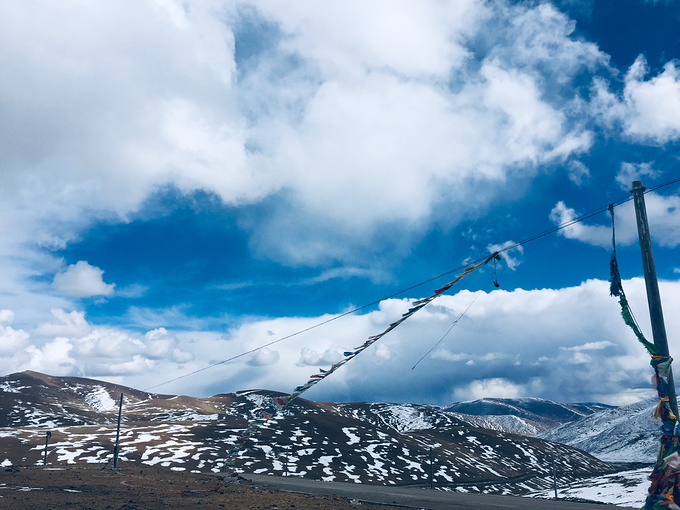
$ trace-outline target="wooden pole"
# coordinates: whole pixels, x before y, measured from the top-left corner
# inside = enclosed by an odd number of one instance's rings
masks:
[[[553,479],[554,499],[558,499],[557,481],[556,472],[556,463],[555,454],[553,450],[551,448],[552,473],[553,477]]]
[[[44,456],[44,464],[46,467],[47,463],[48,445],[48,442],[51,436],[51,432],[47,430],[46,435],[45,445]]]
[[[430,488],[434,490],[434,472],[433,453],[433,449],[434,448],[430,447],[429,452],[430,475]]]
[[[660,356],[669,356],[669,352],[665,327],[659,290],[653,255],[644,195],[645,188],[640,181],[634,181],[632,187],[640,245],[647,296],[654,344]],[[670,407],[676,417],[679,417],[677,399],[672,370],[669,368],[668,394]]]
[[[116,438],[115,442],[114,451],[113,470],[117,469],[119,449],[119,443],[121,420],[122,412],[123,396],[122,392],[120,396],[119,411],[118,416]]]

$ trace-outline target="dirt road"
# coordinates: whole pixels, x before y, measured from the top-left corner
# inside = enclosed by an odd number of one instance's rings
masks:
[[[254,485],[308,494],[323,494],[360,500],[364,502],[439,510],[474,509],[505,510],[602,510],[606,508],[621,509],[625,507],[575,502],[525,498],[510,496],[467,494],[417,488],[316,481],[295,477],[281,477],[262,475],[245,475]]]

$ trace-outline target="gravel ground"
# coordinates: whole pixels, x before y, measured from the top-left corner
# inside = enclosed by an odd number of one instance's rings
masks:
[[[171,509],[285,509],[306,510],[310,509],[353,510],[383,510],[396,507],[366,504],[332,495],[309,495],[252,487],[245,480],[229,481],[207,474],[196,474],[153,467],[123,468],[115,472],[98,468],[70,466],[48,468],[11,466],[0,469],[0,508],[55,510],[59,509],[80,510],[97,509],[128,510]]]

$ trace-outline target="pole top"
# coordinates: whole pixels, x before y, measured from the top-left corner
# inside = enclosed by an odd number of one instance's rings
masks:
[[[646,188],[642,185],[641,181],[637,180],[632,182],[632,188],[631,192],[641,191],[645,191]]]

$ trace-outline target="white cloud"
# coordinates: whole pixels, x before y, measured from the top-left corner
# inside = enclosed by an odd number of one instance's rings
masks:
[[[504,251],[501,255],[501,260],[505,262],[509,269],[513,271],[522,263],[523,253],[523,247],[510,240],[500,244],[492,244],[487,246],[487,250],[490,252]],[[512,246],[514,248],[507,249]]]
[[[667,62],[659,74],[646,79],[650,71],[644,56],[640,55],[629,69],[624,78],[624,88],[620,96],[611,92],[606,82],[601,79],[594,82],[593,93],[593,106],[600,119],[609,127],[620,123],[626,135],[640,143],[662,144],[680,138],[680,69],[675,61]]]
[[[471,212],[461,197],[477,193],[476,209],[482,208],[504,191],[506,178],[531,179],[545,162],[563,161],[590,148],[592,135],[569,115],[576,94],[563,86],[578,75],[607,62],[596,46],[573,36],[574,23],[550,4],[516,6],[506,2],[358,2],[226,2],[192,3],[190,9],[176,1],[137,3],[126,0],[110,6],[75,7],[66,2],[40,9],[29,3],[2,6],[0,44],[7,49],[0,62],[10,79],[0,80],[0,95],[12,99],[0,115],[0,125],[13,127],[0,138],[4,156],[0,190],[9,211],[24,211],[14,233],[24,242],[28,231],[41,247],[64,247],[97,220],[124,221],[157,187],[170,184],[184,191],[200,189],[214,192],[228,205],[252,204],[277,194],[268,217],[251,229],[252,247],[271,258],[302,264],[327,259],[351,261],[357,251],[370,249],[375,235],[385,236],[385,224],[402,223],[399,233],[387,241],[406,251],[424,223],[439,219],[443,210],[458,211],[456,221]],[[235,34],[248,19],[265,42],[248,62],[238,62]],[[264,22],[273,28],[267,33],[259,26]],[[53,19],[69,19],[67,24],[54,24]]]
[[[331,346],[322,353],[320,353],[313,349],[306,347],[301,350],[299,360],[297,363],[298,366],[317,366],[321,365],[323,366],[332,364],[338,362],[343,356],[342,352],[335,346]]]
[[[414,363],[447,331],[451,324],[470,303],[471,292],[465,291],[439,298],[312,389],[307,396],[323,400],[378,399],[448,403],[452,398],[467,399],[489,396],[539,396],[559,400],[620,402],[627,394],[644,395],[651,374],[645,351],[621,319],[617,300],[609,296],[607,281],[590,280],[576,287],[554,290],[549,289],[482,292],[469,311],[433,353],[412,370]],[[0,366],[10,371],[29,369],[55,374],[98,377],[143,389],[187,373],[309,327],[329,317],[258,320],[244,324],[225,335],[207,331],[172,333],[159,328],[141,336],[110,328],[93,327],[86,336],[38,338],[21,331],[14,338],[20,353],[0,358]],[[160,387],[156,391],[203,395],[253,388],[266,388],[288,392],[308,379],[311,373],[341,359],[341,350],[350,350],[384,329],[407,309],[409,301],[392,299],[383,302],[378,310],[327,324],[323,328],[277,343],[276,349],[259,349],[255,354],[212,367],[206,372]],[[623,282],[629,299],[644,332],[650,331],[643,279],[637,278]],[[660,288],[666,310],[677,308],[680,282],[661,281]],[[678,330],[680,317],[671,313],[665,317],[668,331]],[[669,336],[670,352],[680,349],[678,342]]]
[[[134,355],[131,360],[118,363],[106,364],[108,363],[94,363],[89,367],[88,372],[93,374],[97,374],[97,377],[116,376],[126,376],[142,374],[150,371],[154,369],[156,365],[155,361],[146,358],[140,355]]]
[[[680,194],[665,196],[659,195],[652,193],[645,193],[645,201],[652,240],[662,246],[669,247],[675,247],[680,245],[680,229],[677,228],[680,223]]]
[[[276,364],[279,360],[279,353],[275,350],[266,348],[259,350],[252,355],[248,362],[249,365],[259,367],[264,366],[268,366]]]
[[[661,173],[653,168],[653,163],[649,162],[639,163],[622,162],[621,167],[616,176],[616,180],[623,190],[630,191],[633,182],[637,180],[642,180],[643,177],[655,178]]]
[[[567,361],[567,363],[575,365],[582,364],[588,364],[593,361],[591,356],[585,353],[580,351],[575,351]]]
[[[677,227],[680,223],[680,195],[664,196],[651,192],[645,194],[645,203],[652,240],[661,246],[668,247],[675,247],[680,245],[680,231]],[[608,212],[606,219],[609,225],[592,225],[575,221],[579,215],[574,209],[567,207],[565,203],[560,200],[550,213],[550,220],[557,225],[567,225],[558,232],[565,237],[587,243],[596,246],[611,247],[612,233]],[[639,240],[633,201],[628,201],[615,209],[616,243],[623,245],[629,245]]]
[[[0,324],[9,324],[13,322],[14,318],[14,312],[11,310],[6,309],[2,309],[1,311],[0,309]]]
[[[321,4],[311,1],[288,3],[259,0],[251,4],[271,22],[278,24],[287,36],[281,43],[288,52],[301,55],[319,67],[322,73],[334,79],[347,76],[353,78],[361,74],[367,69],[392,72],[401,76],[445,79],[451,67],[460,65],[461,61],[469,57],[469,52],[462,43],[465,36],[475,31],[486,14],[487,8],[469,0],[465,0],[445,5],[428,2],[415,3],[401,0],[397,1],[381,0],[368,4],[357,0],[325,2]]]
[[[611,228],[603,226],[594,226],[575,221],[578,216],[575,210],[567,207],[564,202],[560,201],[555,205],[550,214],[550,220],[557,225],[567,225],[560,230],[560,234],[570,239],[574,239],[591,244],[605,247],[611,245]]]
[[[376,347],[375,352],[375,358],[381,362],[388,362],[392,357],[392,353],[390,348],[387,344],[381,343]]]
[[[64,272],[59,273],[55,275],[53,284],[56,289],[68,295],[75,297],[89,297],[102,296],[109,297],[114,294],[115,284],[106,284],[103,280],[103,275],[104,271],[97,267],[92,266],[85,261],[79,261],[75,264],[69,265]]]
[[[466,361],[470,358],[470,355],[465,353],[455,353],[448,350],[448,349],[439,348],[432,352],[431,357],[435,359],[441,359],[447,361],[453,361],[457,362]]]
[[[644,56],[639,56],[628,71],[624,93],[625,102],[629,106],[632,116],[626,119],[627,130],[631,135],[644,138],[650,138],[660,144],[680,137],[680,71],[675,62],[668,62],[660,74],[651,78],[647,81],[643,80],[649,72]]]
[[[566,348],[564,349],[567,350],[575,351],[600,350],[605,349],[609,347],[613,347],[615,344],[609,341],[599,341],[595,342],[589,342],[582,345],[579,345]]]
[[[53,321],[42,324],[30,333],[6,327],[0,328],[0,335],[4,340],[0,354],[15,356],[14,365],[9,370],[16,371],[28,369],[59,375],[114,376],[148,374],[158,361],[172,367],[193,361],[194,354],[181,347],[179,339],[164,328],[157,328],[140,337],[111,327],[95,327],[87,321],[83,312],[67,312],[61,309],[52,309]],[[25,352],[28,356],[17,356],[17,350]]]
[[[73,311],[68,313],[62,309],[52,309],[51,312],[54,321],[41,324],[36,328],[33,334],[39,337],[53,337],[57,336],[68,337],[83,337],[91,332],[91,325],[86,321],[84,312]]]
[[[28,346],[26,350],[30,356],[30,360],[27,368],[31,370],[54,375],[71,375],[76,368],[77,364],[76,360],[70,354],[74,347],[68,338],[58,337],[38,348],[32,345]]]
[[[454,392],[454,399],[460,401],[475,400],[489,397],[492,398],[515,398],[525,395],[524,390],[512,382],[502,378],[492,378],[488,379],[476,380],[461,388],[457,388]]]
[[[582,162],[575,160],[571,160],[567,165],[569,178],[572,182],[578,186],[581,186],[590,176],[590,170]]]
[[[17,330],[9,326],[4,326],[0,325],[0,357],[12,356],[25,347],[29,338],[29,334],[23,330],[19,329]]]

